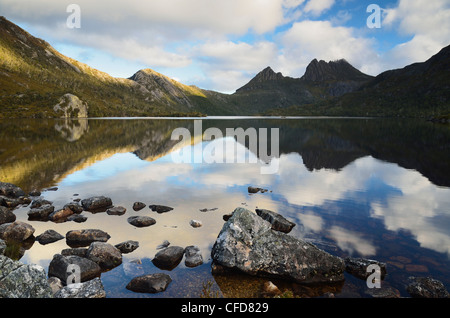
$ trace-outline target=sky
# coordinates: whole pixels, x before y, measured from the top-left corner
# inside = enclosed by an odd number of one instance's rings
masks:
[[[23,28],[33,35],[45,40],[63,54],[116,77],[128,78],[141,69],[149,68],[175,79],[182,83],[225,93],[232,93],[268,66],[286,76],[301,77],[309,63],[314,59],[329,61],[343,58],[363,72],[375,76],[386,70],[400,68],[413,63],[425,61],[444,47],[450,44],[450,0],[126,0],[0,0],[0,14]],[[70,4],[76,4],[76,10],[68,10]],[[380,10],[372,10],[372,4]]]

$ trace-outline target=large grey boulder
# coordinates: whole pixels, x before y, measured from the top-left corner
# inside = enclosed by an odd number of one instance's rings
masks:
[[[0,254],[0,298],[52,298],[52,290],[47,280],[47,276],[44,269],[41,266],[32,264],[26,265],[18,261],[14,261],[7,257]]]
[[[291,280],[300,283],[330,283],[344,280],[345,262],[340,258],[332,255],[318,248],[312,244],[272,229],[272,224],[266,221],[254,213],[244,208],[237,208],[230,219],[224,225],[212,249],[213,272],[225,270],[238,270],[253,276],[272,277]]]

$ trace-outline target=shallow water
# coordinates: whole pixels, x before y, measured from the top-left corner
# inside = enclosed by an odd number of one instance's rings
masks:
[[[49,120],[0,120],[0,180],[18,185],[27,191],[57,187],[57,191],[43,191],[42,196],[59,208],[73,200],[99,195],[111,196],[114,205],[126,207],[127,211],[123,216],[83,212],[89,218],[83,223],[67,222],[61,223],[29,221],[27,215],[29,207],[23,206],[15,210],[18,219],[30,223],[35,229],[35,237],[50,228],[64,235],[68,230],[94,228],[102,229],[111,235],[110,243],[114,245],[127,240],[137,240],[141,246],[131,253],[123,255],[123,264],[101,275],[108,297],[261,297],[262,286],[267,279],[236,275],[219,276],[211,274],[210,251],[224,223],[222,216],[231,212],[237,207],[264,208],[278,212],[296,224],[290,235],[310,241],[333,255],[371,258],[387,263],[388,274],[382,283],[382,289],[393,288],[402,296],[408,296],[405,287],[408,276],[430,276],[440,280],[450,289],[450,128],[416,120],[325,118],[270,118],[134,119]],[[332,293],[337,297],[370,297],[366,282],[347,274],[345,282],[334,286],[307,287],[282,281],[275,282],[288,296],[319,297]],[[204,264],[195,268],[185,267],[184,260],[172,271],[160,270],[150,262],[164,239],[177,246],[197,245],[202,251]],[[125,287],[134,276],[165,271],[173,280],[165,292],[157,294],[140,294],[128,291]],[[46,245],[35,242],[21,258],[22,262],[39,264],[47,269],[53,255],[68,247],[65,240]],[[259,144],[255,149],[250,141],[244,142],[226,136],[227,128],[256,129]],[[134,215],[147,215],[156,219],[156,224],[146,228],[137,228],[127,223],[127,218]],[[147,207],[135,213],[131,206],[137,201],[174,207],[169,213],[158,214]],[[171,140],[172,132],[178,128],[190,133],[190,139]],[[264,193],[248,194],[247,186],[257,186],[269,190]],[[279,143],[271,143],[272,129],[279,129]],[[204,131],[215,132],[215,140],[205,140]],[[194,228],[188,223],[194,219],[202,222],[202,227]],[[264,167],[273,167],[272,173],[263,174]],[[269,139],[262,134],[265,127],[269,133]],[[275,154],[275,158],[269,159],[264,154]]]

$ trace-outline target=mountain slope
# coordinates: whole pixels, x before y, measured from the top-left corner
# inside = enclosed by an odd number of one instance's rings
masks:
[[[0,18],[0,117],[52,117],[57,116],[53,108],[65,94],[73,94],[87,104],[89,116],[151,116],[172,115],[196,112],[189,104],[178,103],[163,87],[159,91],[161,98],[154,98],[158,93],[147,89],[136,80],[115,78],[61,54],[43,40],[34,37],[27,32],[3,17]],[[198,94],[195,90],[189,87],[179,84],[179,91],[185,91],[185,95]],[[154,77],[163,76],[159,74]]]

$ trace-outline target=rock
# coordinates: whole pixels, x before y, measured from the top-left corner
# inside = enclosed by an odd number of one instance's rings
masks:
[[[164,240],[161,244],[156,247],[156,249],[162,249],[167,247],[171,244],[170,243],[168,240]]]
[[[50,205],[54,204],[50,201],[40,198],[39,199],[33,200],[30,206],[31,209],[38,208],[44,205]]]
[[[64,236],[63,236],[57,232],[51,229],[48,230],[36,237],[36,239],[40,244],[44,245],[55,242],[64,238]]]
[[[73,213],[78,214],[83,212],[83,207],[76,202],[72,202],[67,204],[62,208],[65,209],[69,209],[73,211]]]
[[[185,261],[185,265],[188,267],[195,267],[200,265],[203,264],[203,258],[200,250],[199,247],[195,246],[187,246],[185,250],[185,254],[186,256]]]
[[[112,207],[112,202],[111,198],[103,196],[96,196],[94,197],[89,197],[91,198],[81,200],[81,204],[83,208],[87,211],[94,212],[103,212],[107,210],[108,208]]]
[[[263,209],[256,209],[256,211],[257,215],[261,217],[265,220],[272,224],[272,229],[278,231],[286,233],[289,233],[296,224],[288,220],[281,215],[275,212],[269,210]]]
[[[267,297],[267,296],[272,297],[281,294],[281,292],[277,286],[272,282],[270,281],[266,281],[263,286],[263,295]]]
[[[30,209],[27,213],[29,221],[30,220],[37,220],[46,221],[49,219],[49,215],[54,212],[54,206],[49,204],[45,204],[39,206],[35,208]]]
[[[54,277],[49,277],[47,280],[50,287],[52,291],[52,295],[55,295],[58,291],[64,287],[61,280],[59,278],[52,276]]]
[[[41,193],[39,190],[35,189],[31,191],[30,191],[28,195],[34,197],[38,197],[42,194]]]
[[[408,277],[409,282],[406,289],[409,294],[414,298],[449,298],[450,296],[449,292],[445,288],[444,284],[440,281],[429,277]]]
[[[343,259],[332,255],[318,248],[312,244],[295,238],[284,233],[272,230],[272,225],[251,211],[239,207],[233,212],[233,216],[225,223],[212,249],[211,254],[214,265],[212,269],[221,267],[230,270],[237,270],[255,276],[271,277],[290,280],[299,283],[330,283],[343,281],[345,265]]]
[[[114,207],[110,208],[106,211],[108,215],[121,215],[125,214],[126,210],[127,209],[121,206],[116,206],[118,207]]]
[[[13,184],[9,183],[0,182],[0,195],[1,195],[12,198],[18,198],[26,195],[24,191],[19,187]]]
[[[98,277],[83,283],[77,283],[68,285],[59,290],[54,296],[56,298],[106,298],[106,293],[100,278]]]
[[[73,221],[77,223],[81,223],[86,221],[87,219],[87,217],[83,215],[79,214],[74,214],[70,216],[67,219],[67,221]]]
[[[257,193],[259,192],[264,193],[268,191],[269,190],[257,187],[249,186],[248,189],[248,193],[252,194]]]
[[[109,270],[118,266],[122,263],[122,255],[119,249],[108,243],[102,242],[94,242],[90,244],[90,245],[86,253],[86,257],[96,263],[104,270]]]
[[[54,212],[49,215],[49,220],[55,222],[55,223],[59,223],[67,221],[68,217],[69,217],[75,213],[71,209],[67,207],[60,210]]]
[[[16,219],[16,215],[9,209],[5,207],[1,206],[0,207],[0,225],[6,223],[11,223],[15,221]]]
[[[72,230],[66,233],[66,241],[69,246],[74,247],[79,247],[88,246],[95,241],[106,242],[109,240],[110,236],[108,233],[98,229],[85,229],[81,230]]]
[[[116,248],[119,249],[122,254],[130,253],[137,249],[139,247],[139,243],[136,241],[129,240],[115,245]]]
[[[127,219],[128,223],[137,227],[145,227],[150,226],[156,223],[156,220],[150,217],[146,216],[132,216]]]
[[[158,252],[155,256],[152,261],[154,265],[161,269],[167,270],[171,270],[175,268],[181,261],[183,257],[185,249],[181,247],[177,246],[170,246]]]
[[[202,222],[197,220],[191,220],[190,223],[191,226],[195,228],[201,227],[202,226]]]
[[[163,213],[168,212],[174,209],[171,207],[166,206],[162,205],[149,205],[149,208],[153,211],[159,213]]]
[[[393,287],[387,286],[388,287],[374,288],[369,288],[365,290],[365,294],[369,295],[374,298],[400,298],[401,296],[399,291]]]
[[[27,223],[19,221],[16,221],[11,223],[5,223],[0,226],[0,239],[7,241],[11,241],[22,242],[26,240],[32,236],[35,230],[32,226]]]
[[[98,264],[87,258],[74,255],[64,256],[60,254],[55,254],[52,260],[49,265],[48,272],[48,276],[51,277],[53,276],[58,278],[62,281],[64,285],[70,284],[74,282],[84,282],[92,279],[101,275],[101,268]],[[71,278],[74,281],[70,281]]]
[[[69,93],[67,93],[60,98],[59,103],[54,106],[53,109],[59,117],[64,118],[88,118],[88,108],[87,103],[78,98],[77,96]]]
[[[4,255],[5,251],[7,247],[7,245],[5,241],[1,239],[0,240],[0,255]]]
[[[47,276],[44,269],[40,266],[32,264],[26,265],[18,261],[14,261],[7,257],[0,254],[0,298],[52,298],[52,290],[47,280]]]
[[[134,211],[138,211],[142,209],[146,206],[146,204],[142,202],[135,202],[133,205],[133,209]]]
[[[169,275],[162,273],[158,273],[154,274],[150,274],[141,276],[134,278],[127,284],[126,288],[132,291],[142,293],[157,293],[162,292],[166,290],[168,286],[172,281],[171,277]]]
[[[368,265],[375,265],[379,266],[380,270],[381,279],[384,279],[386,272],[386,264],[375,260],[360,258],[354,258],[348,257],[344,259],[346,268],[345,269],[347,272],[360,279],[365,280],[374,272],[372,271],[367,271]]]
[[[83,247],[80,247],[76,248],[70,248],[64,249],[61,251],[61,255],[65,256],[69,256],[74,255],[81,257],[86,257],[87,248]]]

